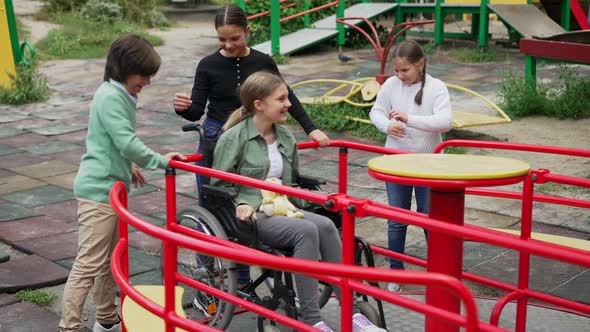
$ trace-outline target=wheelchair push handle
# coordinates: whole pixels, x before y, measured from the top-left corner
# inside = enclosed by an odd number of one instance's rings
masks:
[[[194,123],[189,123],[182,126],[182,130],[183,132],[196,131],[200,132],[201,128],[202,128],[200,124]]]

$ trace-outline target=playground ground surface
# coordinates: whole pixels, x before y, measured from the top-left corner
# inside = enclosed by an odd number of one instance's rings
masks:
[[[0,264],[0,286],[11,284],[19,288],[36,288],[40,285],[54,285],[40,288],[61,297],[64,282],[75,255],[77,234],[75,201],[71,189],[79,160],[83,153],[89,106],[94,91],[101,80],[105,59],[49,61],[42,64],[41,70],[48,78],[52,96],[47,102],[22,106],[0,106],[0,251],[11,255],[9,262]],[[181,151],[190,154],[195,148],[195,138],[178,130],[184,121],[173,113],[170,101],[175,92],[189,92],[198,60],[215,50],[216,41],[209,13],[181,17],[176,26],[165,31],[153,31],[166,41],[158,50],[163,59],[163,65],[153,84],[141,94],[138,118],[138,136],[158,152]],[[529,117],[505,125],[474,127],[467,130],[455,130],[452,134],[458,137],[581,148],[590,148],[590,120],[559,120],[542,117]],[[374,75],[379,69],[372,50],[345,50],[353,60],[343,64],[338,61],[336,49],[320,45],[303,54],[291,57],[291,63],[279,67],[289,83],[315,78],[351,79]],[[507,50],[510,61],[478,64],[461,64],[451,61],[444,52],[452,43],[447,42],[440,53],[429,57],[429,73],[447,82],[467,87],[495,101],[501,72],[511,68],[517,73],[524,72],[523,58],[516,49]],[[590,273],[587,269],[537,258],[531,268],[531,288],[590,304],[589,290]],[[0,331],[55,331],[61,310],[59,298],[51,308],[45,309],[6,293],[0,295]],[[590,210],[535,204],[533,231],[586,240],[590,239]],[[517,255],[512,251],[474,243],[466,243],[464,268],[468,271],[503,281],[515,282]],[[489,198],[469,197],[466,202],[466,222],[489,227],[519,229],[519,202]],[[131,192],[130,209],[153,223],[163,224],[164,200],[163,171],[147,172],[148,186]],[[159,282],[159,241],[136,232],[131,235],[133,280],[144,283]],[[590,176],[590,162],[581,158],[534,155],[518,152],[501,152],[473,149],[467,153],[507,156],[528,161],[533,168],[547,168],[556,173],[586,177]],[[348,191],[353,195],[385,203],[383,184],[367,176],[366,163],[373,155],[352,152]],[[328,189],[336,187],[337,150],[308,151],[301,157],[302,173],[329,179]],[[385,220],[358,220],[357,232],[373,243],[386,246]],[[193,174],[179,174],[178,208],[195,203]],[[425,245],[421,230],[410,226],[407,244],[409,254],[424,257]],[[590,200],[590,191],[554,186],[539,189],[554,194]],[[539,67],[538,76],[544,80],[556,79],[556,64]],[[232,330],[253,329],[253,318],[246,316],[232,324]],[[35,10],[34,1],[16,1],[17,16]],[[32,39],[39,38],[47,25],[25,18],[24,22],[32,24]],[[471,284],[474,294],[497,297],[497,291]],[[91,328],[94,320],[92,300],[85,307],[86,325]],[[367,140],[342,133],[328,133],[333,138],[367,142]],[[306,139],[300,128],[291,127],[300,140]],[[406,292],[420,292],[422,288],[407,285]],[[471,102],[458,97],[452,103],[459,105]],[[498,37],[502,37],[502,27],[491,30]],[[589,67],[576,67],[580,72],[590,73]],[[547,271],[555,272],[549,279]]]

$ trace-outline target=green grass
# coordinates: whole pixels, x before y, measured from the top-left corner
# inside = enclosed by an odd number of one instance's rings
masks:
[[[578,119],[590,117],[590,75],[584,75],[577,72],[570,67],[562,66],[559,71],[559,78],[550,83],[544,83],[537,81],[535,89],[528,87],[524,79],[516,74],[511,72],[504,73],[498,94],[500,101],[500,107],[510,116],[514,118],[520,118],[535,115],[543,115],[563,119]]]
[[[49,292],[38,290],[20,290],[15,295],[20,299],[32,302],[43,307],[51,307],[54,302],[58,298],[57,295]]]
[[[18,105],[35,102],[43,101],[47,99],[49,95],[49,91],[46,78],[42,76],[38,73],[38,69],[36,61],[33,61],[30,66],[26,66],[22,62],[17,65],[16,70],[16,75],[11,77],[12,88],[4,88],[0,87],[0,103],[7,104],[13,104]]]
[[[481,48],[473,47],[475,48],[458,48],[450,50],[448,54],[451,58],[457,61],[467,63],[493,62],[503,60],[500,55],[498,51],[493,47]]]
[[[277,65],[288,64],[290,63],[291,59],[288,55],[273,55],[272,57],[274,61]]]
[[[111,24],[104,22],[89,21],[81,18],[75,14],[61,14],[54,17],[55,22],[63,27],[50,31],[48,35],[37,43],[36,47],[40,54],[42,59],[77,59],[100,58],[106,56],[111,43],[117,38],[125,33],[137,33],[143,36],[155,46],[163,45],[163,41],[158,37],[150,35],[145,32],[145,28],[139,25],[121,21],[118,21]]]
[[[373,125],[358,122],[346,118],[346,116],[367,119],[370,108],[364,108],[356,107],[346,103],[332,105],[305,105],[305,109],[315,124],[323,130],[327,130],[339,132],[346,132],[361,137],[368,137],[381,143],[385,143],[385,135],[378,131]],[[294,119],[290,119],[290,123],[295,123]]]

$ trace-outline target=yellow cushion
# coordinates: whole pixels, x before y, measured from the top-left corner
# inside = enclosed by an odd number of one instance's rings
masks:
[[[163,319],[153,314],[146,309],[140,306],[129,297],[125,297],[122,307],[123,321],[128,332],[165,332],[165,324]],[[165,306],[165,297],[164,286],[160,285],[139,285],[133,287],[153,302],[162,306]],[[176,314],[182,317],[186,317],[182,305],[182,299],[184,291],[183,287],[175,286],[175,302]],[[176,332],[186,332],[184,329],[176,328]]]

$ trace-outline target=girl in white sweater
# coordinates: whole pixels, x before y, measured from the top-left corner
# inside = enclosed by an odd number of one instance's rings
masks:
[[[452,128],[452,114],[448,90],[443,82],[425,73],[427,60],[421,46],[414,41],[404,41],[393,51],[392,58],[395,75],[389,78],[382,86],[370,114],[371,121],[380,131],[387,135],[386,147],[420,153],[432,153],[437,145],[442,142],[441,133],[448,131]],[[417,212],[428,213],[429,197],[429,188],[391,183],[386,183],[388,199],[390,205],[410,210],[413,190],[416,196]],[[389,219],[388,224],[388,243],[389,249],[404,254],[407,225]],[[403,262],[390,258],[390,269],[404,269]],[[402,286],[391,282],[386,289],[392,291],[400,291]]]

